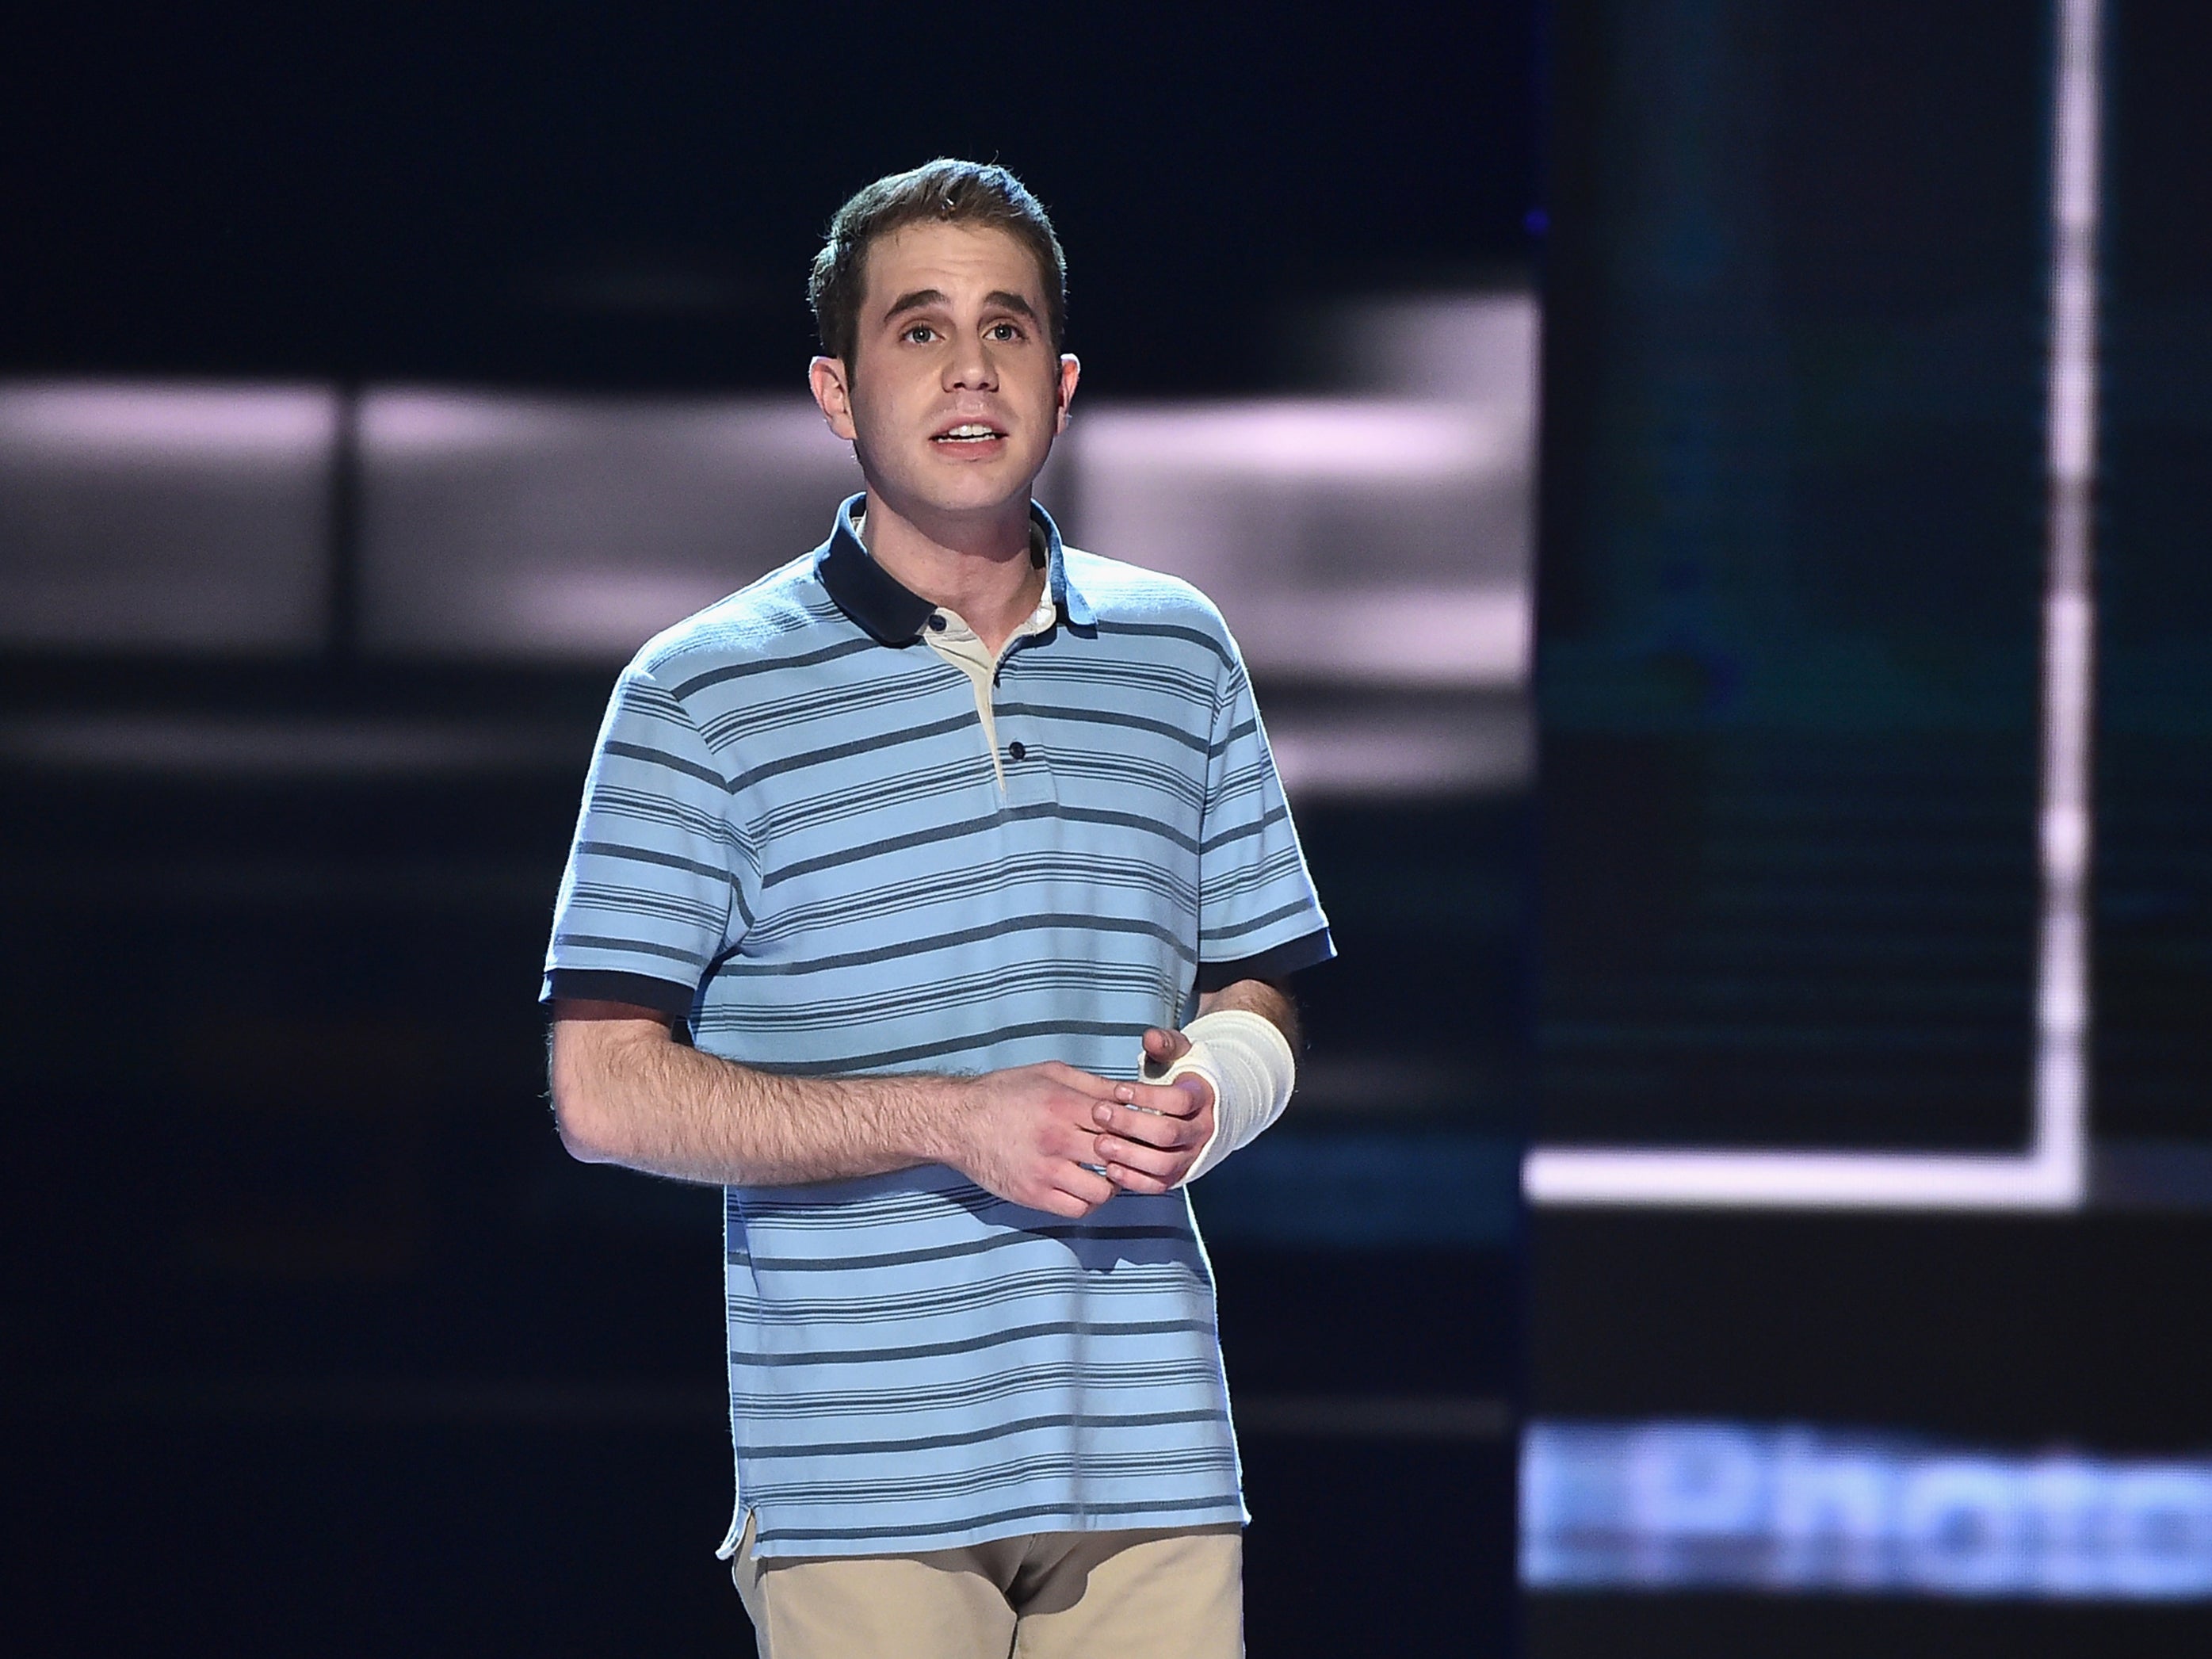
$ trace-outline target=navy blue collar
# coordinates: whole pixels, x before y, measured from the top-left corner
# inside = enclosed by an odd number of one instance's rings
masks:
[[[863,545],[854,522],[855,511],[865,507],[864,493],[853,495],[841,505],[832,536],[816,553],[815,573],[836,605],[877,641],[902,646],[918,639],[935,606],[905,586],[877,563]],[[1030,506],[1032,558],[1047,570],[1048,588],[1063,620],[1086,627],[1095,619],[1087,600],[1067,580],[1062,543],[1057,527],[1045,510],[1033,502]]]

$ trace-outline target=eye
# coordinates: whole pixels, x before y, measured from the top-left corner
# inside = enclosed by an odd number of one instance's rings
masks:
[[[1017,341],[1023,337],[1018,325],[1008,321],[1002,321],[992,325],[988,331],[988,337],[1005,343]]]
[[[902,331],[901,337],[904,340],[917,344],[927,343],[936,337],[936,332],[933,326],[925,323],[917,323]]]

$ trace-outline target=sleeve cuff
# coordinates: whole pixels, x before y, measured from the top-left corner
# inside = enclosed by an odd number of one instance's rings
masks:
[[[617,1002],[650,1009],[679,1021],[689,1017],[695,1001],[696,988],[645,975],[619,971],[556,969],[548,973],[540,1001],[547,1006],[562,1000]]]
[[[1254,956],[1223,963],[1200,962],[1196,974],[1196,989],[1202,994],[1216,992],[1237,981],[1279,979],[1335,958],[1336,952],[1327,926],[1314,932]]]

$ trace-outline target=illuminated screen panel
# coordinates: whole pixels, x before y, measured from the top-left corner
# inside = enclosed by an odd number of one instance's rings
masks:
[[[1206,404],[1104,405],[1079,414],[1065,442],[1071,458],[1074,534],[1098,551],[1192,580],[1223,609],[1255,677],[1264,684],[1325,684],[1351,690],[1523,692],[1528,676],[1538,307],[1532,295],[1510,290],[1349,307],[1330,316],[1327,332],[1352,342],[1364,383],[1337,395]]]
[[[326,388],[50,380],[0,386],[0,648],[203,654],[303,653],[320,647],[327,629],[330,526],[337,400]]]
[[[1927,1203],[1961,1182],[1992,1203],[2071,1201],[2079,1157],[2040,1133],[2037,1102],[2067,1103],[2038,1032],[2080,1022],[2049,994],[2080,936],[2048,939],[2051,686],[2084,684],[2084,611],[2048,582],[2051,280],[2051,55],[2044,17],[1951,4],[1830,15],[1703,5],[1694,28],[1632,6],[1582,8],[1583,65],[1600,108],[1566,140],[1554,237],[1539,662],[1544,798],[1543,1095],[1532,1196],[1595,1198],[1586,1147],[1668,1151],[1631,1174],[1691,1201],[1748,1202],[1796,1181],[1778,1201],[1881,1201],[1893,1153],[1919,1154]]]
[[[815,546],[826,536],[835,503],[860,483],[848,445],[837,441],[807,398],[608,400],[392,388],[368,392],[362,406],[362,637],[372,651],[619,662],[656,632]]]

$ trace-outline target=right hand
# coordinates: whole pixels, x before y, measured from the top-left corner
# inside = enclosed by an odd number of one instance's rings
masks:
[[[1113,1182],[1088,1165],[1102,1164],[1092,1112],[1098,1103],[1114,1101],[1116,1085],[1060,1062],[1050,1062],[987,1073],[971,1080],[951,1128],[954,1146],[945,1161],[994,1194],[1014,1203],[1074,1219],[1090,1214],[1118,1190]]]

